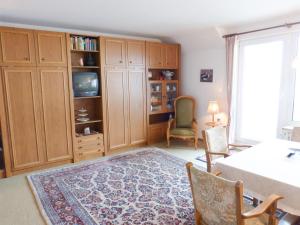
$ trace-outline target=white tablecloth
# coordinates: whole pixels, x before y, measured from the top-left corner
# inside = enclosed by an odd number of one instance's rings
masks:
[[[296,148],[300,150],[300,143],[293,142],[282,140],[271,140],[263,143],[226,158],[218,159],[216,162],[215,168],[221,171],[224,178],[231,180],[241,180],[244,184],[245,192],[261,200],[263,200],[271,194],[277,194],[282,196],[285,198],[279,202],[277,207],[289,213],[300,216],[300,151],[290,158],[286,158],[287,154],[293,151],[288,148]]]

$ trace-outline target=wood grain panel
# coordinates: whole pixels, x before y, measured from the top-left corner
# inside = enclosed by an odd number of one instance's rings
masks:
[[[125,40],[119,39],[108,38],[106,39],[105,40],[105,63],[106,65],[110,65],[119,66],[126,65],[126,52],[125,54],[126,48],[126,44]]]
[[[165,57],[166,59],[165,63],[165,67],[169,69],[177,69],[178,67],[178,46],[176,45],[166,44],[165,47],[166,54]]]
[[[67,71],[64,69],[40,69],[42,97],[43,107],[43,116],[45,136],[46,146],[46,153],[47,161],[52,161],[63,160],[67,159],[72,158],[71,135],[70,107],[69,98],[68,82]]]
[[[37,53],[38,65],[41,66],[66,66],[67,61],[66,58],[66,42],[65,33],[48,32],[38,31],[40,32],[35,32],[37,47]]]
[[[128,81],[129,87],[128,85],[129,97],[129,118],[130,138],[130,144],[135,144],[147,141],[146,140],[146,99],[145,76],[145,70],[142,68],[138,70],[129,70],[128,75]]]
[[[42,139],[41,135],[42,131],[41,123],[41,113],[39,110],[41,106],[40,98],[38,90],[38,77],[35,69],[29,68],[4,68],[3,71],[6,93],[6,99],[8,115],[12,154],[13,164],[13,169],[20,169],[37,165],[41,163],[43,159],[42,153],[43,149]]]
[[[109,141],[109,149],[112,150],[117,148],[124,147],[128,144],[128,132],[127,97],[126,95],[127,91],[127,86],[126,82],[127,78],[127,71],[122,69],[118,70],[114,70],[106,69],[105,73],[107,97],[106,102],[107,100],[107,111],[108,133],[107,133]]]
[[[10,64],[19,65],[35,65],[36,63],[34,47],[34,36],[32,31],[30,30],[16,29],[2,29],[0,30],[1,34],[1,39],[2,55],[3,65],[12,65]]]
[[[163,66],[163,60],[164,62],[163,55],[162,44],[158,43],[153,43],[149,42],[148,45],[148,51],[147,49],[148,55],[148,64],[149,68],[162,68]]]
[[[128,65],[131,66],[145,66],[145,42],[143,41],[127,41],[127,53]]]

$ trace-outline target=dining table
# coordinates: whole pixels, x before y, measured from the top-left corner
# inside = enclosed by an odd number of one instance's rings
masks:
[[[278,202],[278,208],[292,215],[300,216],[300,143],[277,139],[271,139],[263,142],[226,158],[220,158],[215,161],[215,169],[221,172],[221,176],[226,179],[237,181],[238,180],[242,181],[244,185],[244,193],[262,201],[272,194],[283,195],[283,199]]]

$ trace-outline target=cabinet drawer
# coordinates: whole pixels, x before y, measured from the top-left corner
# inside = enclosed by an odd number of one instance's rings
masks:
[[[102,142],[103,144],[103,134],[97,134],[95,135],[83,136],[75,138],[77,139],[77,145],[82,145],[98,142]]]
[[[100,142],[94,142],[90,143],[86,143],[79,145],[77,145],[76,150],[79,151],[83,151],[98,150],[100,149],[101,151],[103,148],[103,141],[102,143]]]

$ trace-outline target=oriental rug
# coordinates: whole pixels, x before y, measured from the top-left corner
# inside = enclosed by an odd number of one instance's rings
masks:
[[[76,165],[67,166],[63,168],[55,169],[34,173],[27,177],[41,212],[47,224],[65,224],[88,225],[99,224],[103,225],[116,224],[142,224],[146,225],[157,224],[194,224],[194,211],[189,183],[185,166],[186,161],[178,158],[162,150],[155,148],[146,148],[125,153],[118,155],[81,163]]]

